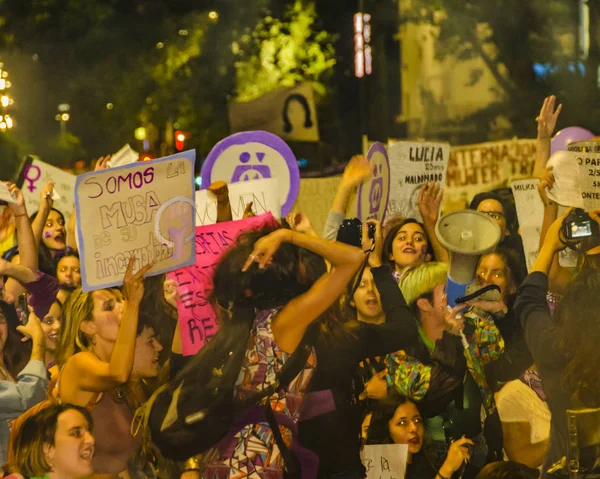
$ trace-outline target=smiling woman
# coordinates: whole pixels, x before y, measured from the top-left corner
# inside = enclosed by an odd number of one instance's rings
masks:
[[[81,479],[89,476],[93,473],[92,462],[95,445],[95,441],[92,434],[93,424],[92,418],[86,409],[68,404],[52,404],[26,419],[17,434],[14,441],[15,455],[17,459],[14,472],[30,477],[36,477],[48,479]],[[17,478],[16,474],[7,477]]]

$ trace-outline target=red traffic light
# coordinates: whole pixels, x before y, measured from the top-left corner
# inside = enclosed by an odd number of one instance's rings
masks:
[[[181,151],[184,149],[185,145],[185,141],[187,137],[186,133],[183,132],[179,130],[175,131],[175,147],[177,151]]]

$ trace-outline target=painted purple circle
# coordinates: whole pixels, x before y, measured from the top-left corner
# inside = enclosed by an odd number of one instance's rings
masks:
[[[370,148],[366,156],[366,157],[370,162],[376,153],[382,154],[384,158],[388,173],[387,182],[387,197],[384,199],[385,203],[385,207],[381,215],[380,222],[383,223],[389,202],[390,182],[390,170],[389,159],[386,147],[380,142],[375,142]],[[357,216],[359,220],[364,221],[362,215],[362,209],[361,207],[363,199],[363,184],[358,186],[357,195]],[[365,196],[365,200],[369,202],[369,198]]]
[[[201,172],[202,182],[201,189],[206,189],[212,182],[212,170],[218,160],[225,151],[233,146],[243,145],[249,143],[260,143],[278,152],[285,161],[290,177],[290,182],[288,194],[281,208],[281,216],[284,217],[291,211],[299,193],[300,183],[300,175],[297,161],[295,156],[291,149],[282,139],[275,135],[264,131],[250,131],[244,132],[236,133],[218,142],[209,153],[202,167]],[[235,173],[231,183],[239,181],[239,179],[234,181]]]

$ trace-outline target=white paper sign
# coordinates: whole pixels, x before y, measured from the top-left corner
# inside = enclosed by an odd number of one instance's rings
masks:
[[[193,264],[195,260],[194,183],[194,171],[195,151],[189,151],[161,159],[83,174],[77,177],[75,192],[77,220],[77,233],[80,248],[82,281],[84,292],[121,285],[130,257],[135,256],[134,272],[148,264],[154,264],[148,275],[156,275]]]
[[[137,162],[139,158],[139,154],[132,149],[128,143],[112,156],[112,157],[107,163],[110,168],[126,165]]]
[[[520,234],[522,239],[528,272],[538,256],[540,235],[543,221],[544,211],[544,205],[538,192],[537,187],[539,179],[527,179],[513,182],[511,186],[515,202],[519,224]]]
[[[53,198],[55,202],[53,207],[61,212],[65,217],[65,221],[68,221],[74,207],[73,201],[76,176],[70,173],[43,162],[37,158],[33,158],[33,160],[25,163],[23,174],[24,181],[21,187],[28,213],[31,214],[39,210],[40,204],[40,193],[47,183],[51,182],[55,182]]]
[[[386,444],[384,445],[368,445],[364,447],[363,452],[362,459],[367,475],[367,479],[404,479],[406,471],[407,458],[408,454],[408,445],[404,444]]]
[[[0,200],[4,201],[8,203],[16,203],[17,201],[15,197],[11,194],[7,183],[3,182],[0,181]]]
[[[431,181],[435,181],[445,185],[450,152],[450,145],[446,143],[414,142],[398,142],[389,147],[388,151],[390,166],[390,175],[391,179],[389,203],[387,213],[388,218],[392,215],[400,215],[421,220],[421,216],[419,212],[417,203],[420,189],[423,184]]]
[[[276,179],[271,178],[267,179],[256,180],[234,183],[228,185],[229,197],[233,220],[237,220],[242,219],[247,204],[252,202],[252,209],[255,215],[261,215],[270,211],[277,220],[281,217],[281,199],[279,191],[279,185]],[[217,220],[217,201],[215,195],[208,190],[199,190],[195,194],[196,225],[201,226],[215,224]]]
[[[583,208],[583,199],[581,193],[581,189],[580,168],[577,161],[576,152],[560,151],[551,156],[547,164],[548,167],[552,167],[555,181],[552,189],[547,191],[548,197],[559,204],[565,206],[571,206],[579,208]]]

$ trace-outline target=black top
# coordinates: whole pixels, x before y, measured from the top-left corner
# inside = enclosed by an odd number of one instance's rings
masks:
[[[360,457],[360,430],[362,419],[361,409],[356,403],[356,396],[353,390],[353,378],[359,362],[367,358],[379,356],[401,350],[418,341],[417,323],[405,301],[388,265],[371,269],[381,300],[386,319],[385,324],[375,325],[361,322],[351,329],[346,341],[339,341],[320,336],[314,345],[317,357],[317,367],[309,387],[312,392],[331,389],[337,410],[299,423],[300,443],[317,453],[320,459],[319,477],[324,477],[336,473],[363,468]]]
[[[538,368],[543,382],[544,389],[551,414],[551,427],[549,448],[543,466],[543,471],[566,455],[567,451],[568,432],[566,411],[570,405],[570,392],[563,389],[561,382],[561,374],[568,363],[558,347],[559,339],[555,329],[546,298],[548,290],[548,279],[546,275],[540,272],[534,272],[529,275],[520,288],[515,304],[515,311],[520,319],[528,346]],[[544,471],[541,477],[550,477]]]

